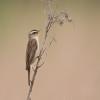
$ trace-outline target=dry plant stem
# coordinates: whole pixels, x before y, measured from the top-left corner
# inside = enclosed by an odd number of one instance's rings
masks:
[[[46,41],[48,34],[48,33],[52,25],[53,21],[53,17],[50,17],[48,24],[46,28],[45,39]]]
[[[30,97],[32,90],[35,80],[37,73],[38,69],[42,67],[44,63],[43,61],[43,64],[39,65],[42,55],[46,52],[46,48],[44,48],[44,45],[40,51],[39,56],[37,58],[38,60],[36,64],[36,69],[35,67],[34,71],[31,83],[28,94],[27,99],[28,100],[30,100]],[[51,26],[51,22],[48,23],[49,29],[48,27],[46,33],[47,35]],[[45,43],[46,41],[47,36],[45,39]],[[51,41],[50,44],[51,46]],[[50,23],[50,27],[49,25]]]
[[[34,69],[34,72],[32,78],[31,84],[29,88],[29,92],[28,91],[27,100],[31,100],[30,95],[31,95],[32,90],[35,80],[39,68],[41,68],[43,66],[44,62],[41,65],[39,65],[40,62],[44,53],[46,53],[46,50],[47,48],[44,48],[44,46],[42,47],[42,49],[40,50],[39,56],[37,57],[38,60],[37,59],[36,68]],[[48,28],[48,31],[46,32],[48,34],[49,30],[51,26]],[[49,46],[51,46],[52,41],[51,41]],[[45,42],[46,42],[46,39],[45,39]],[[49,23],[48,23],[49,24]],[[46,37],[47,38],[47,37]]]
[[[39,63],[41,59],[42,54],[41,56],[42,51],[41,49],[39,56],[38,55],[38,59],[35,70],[34,71],[34,72],[31,83],[28,94],[27,99],[27,100],[31,100],[30,97],[32,90],[35,80],[37,73],[38,69],[40,68]]]
[[[28,93],[27,100],[30,100],[30,97],[32,90],[35,79],[37,73],[38,67],[36,67],[36,70],[35,68],[34,73],[32,79],[30,88]]]
[[[41,68],[45,62],[45,59],[44,61],[41,65],[40,63],[42,59],[42,57],[45,53],[47,57],[47,54],[48,50],[51,45],[55,40],[54,36],[49,43],[47,48],[45,45],[47,42],[47,38],[50,36],[48,35],[50,30],[55,23],[58,22],[62,23],[63,20],[58,18],[62,15],[64,15],[64,19],[65,18],[69,21],[70,21],[67,14],[63,12],[64,13],[60,13],[60,15],[52,16],[52,13],[51,16],[48,16],[48,21],[45,31],[46,29],[44,36],[42,48],[40,50],[39,56],[37,57],[37,61],[35,66],[36,66],[34,70],[33,77],[32,75],[31,85],[30,85],[27,97],[27,100],[31,100],[31,96],[30,98],[32,92],[32,88],[33,88],[36,76],[39,68]]]

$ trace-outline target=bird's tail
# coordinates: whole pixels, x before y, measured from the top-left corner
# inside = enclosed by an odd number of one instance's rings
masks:
[[[30,68],[28,71],[28,84],[30,87]]]

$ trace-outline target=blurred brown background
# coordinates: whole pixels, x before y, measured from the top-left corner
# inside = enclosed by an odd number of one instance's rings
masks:
[[[56,0],[56,5],[57,11],[68,8],[67,9],[74,22],[65,24],[61,27],[57,25],[52,31],[56,34],[56,38],[57,42],[50,48],[48,56],[44,67],[40,69],[36,78],[35,84],[33,90],[32,96],[32,100],[100,100],[100,18],[100,0]],[[27,41],[27,34],[31,29],[36,28],[41,30],[41,36],[45,27],[45,23],[44,22],[46,17],[44,14],[43,5],[40,0],[0,0],[0,100],[25,100],[28,91],[27,80],[27,73],[25,70],[25,52]]]

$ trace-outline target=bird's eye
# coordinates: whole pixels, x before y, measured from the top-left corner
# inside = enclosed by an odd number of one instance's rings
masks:
[[[36,32],[32,33],[34,34],[38,33]]]

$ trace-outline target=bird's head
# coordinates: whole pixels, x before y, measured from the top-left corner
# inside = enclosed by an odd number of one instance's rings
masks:
[[[31,38],[37,36],[38,36],[39,32],[39,30],[33,29],[35,30],[31,30],[29,33],[29,38]]]

